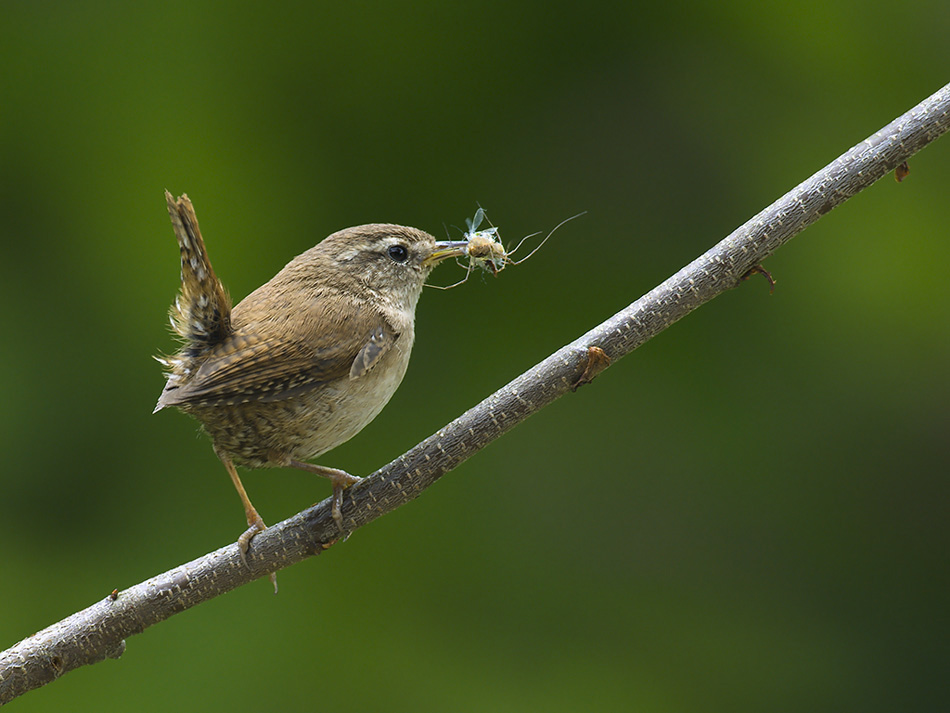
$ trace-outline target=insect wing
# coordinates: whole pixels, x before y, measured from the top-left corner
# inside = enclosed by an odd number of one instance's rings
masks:
[[[467,234],[469,237],[475,233],[482,222],[485,214],[483,208],[479,207],[472,219],[466,219],[466,223],[469,229]]]

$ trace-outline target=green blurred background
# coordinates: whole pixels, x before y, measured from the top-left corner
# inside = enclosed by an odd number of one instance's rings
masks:
[[[586,209],[523,266],[421,299],[414,359],[401,390],[374,424],[320,461],[356,473],[370,473],[551,352],[641,295],[793,186],[947,82],[948,4],[822,1],[791,4],[563,3],[264,4],[5,3],[0,31],[0,131],[3,337],[0,343],[0,649],[119,589],[233,541],[245,526],[238,498],[195,422],[175,412],[150,413],[164,382],[152,354],[173,349],[165,314],[178,286],[177,250],[161,191],[190,194],[218,273],[239,299],[324,235],[351,224],[391,220],[446,235],[481,203],[508,242]],[[888,177],[825,218],[766,263],[779,282],[773,296],[759,277],[708,305],[464,464],[412,504],[356,533],[346,544],[281,573],[278,598],[265,579],[180,615],[129,640],[126,656],[75,672],[17,702],[18,711],[318,710],[349,711],[930,711],[946,703],[950,650],[948,543],[950,260],[950,138],[916,156],[903,185]],[[295,471],[256,471],[244,481],[267,522],[275,522],[330,494],[326,482]],[[444,285],[462,276],[450,265],[434,275]]]

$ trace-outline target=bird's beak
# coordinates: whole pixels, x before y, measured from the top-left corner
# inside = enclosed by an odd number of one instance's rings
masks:
[[[433,252],[423,260],[423,266],[428,267],[436,265],[444,260],[452,258],[461,257],[466,255],[467,241],[438,241]]]

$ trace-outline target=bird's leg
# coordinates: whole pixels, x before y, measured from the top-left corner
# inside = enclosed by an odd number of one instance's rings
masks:
[[[254,535],[266,529],[266,525],[259,514],[250,501],[231,459],[227,454],[215,447],[215,452],[225,467],[243,504],[247,518],[248,528],[238,539],[242,561],[247,565],[246,556],[250,542]]]
[[[362,480],[342,470],[326,467],[292,459],[288,462],[289,466],[307,471],[329,479],[333,487],[333,497],[331,514],[342,535],[347,534],[343,527],[341,508],[342,502],[342,494],[344,489]]]
[[[248,567],[246,555],[249,548],[250,542],[254,535],[266,529],[266,525],[250,501],[234,465],[229,456],[215,447],[216,453],[228,472],[241,500],[244,507],[249,528],[239,536],[237,543],[242,561]],[[275,595],[278,591],[276,572],[269,573],[269,579],[273,586]]]

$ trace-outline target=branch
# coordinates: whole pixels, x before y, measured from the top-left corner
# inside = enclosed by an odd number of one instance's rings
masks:
[[[451,469],[552,401],[592,379],[600,371],[714,297],[735,286],[767,257],[825,214],[900,165],[912,155],[950,129],[950,89],[950,84],[852,149],[772,204],[700,257],[622,311],[558,351],[389,464],[347,489],[343,512],[345,526],[350,532],[410,501]],[[0,705],[73,669],[123,654],[126,638],[177,613],[318,553],[334,542],[338,533],[328,499],[256,535],[245,567],[234,543],[102,600],[0,653]]]

